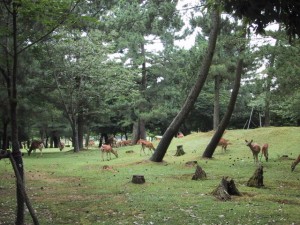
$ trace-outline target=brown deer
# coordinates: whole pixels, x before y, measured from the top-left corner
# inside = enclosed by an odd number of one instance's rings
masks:
[[[221,146],[222,150],[224,150],[224,153],[227,149],[227,147],[230,143],[228,142],[230,141],[223,138],[222,137],[219,141],[218,146]]]
[[[147,149],[151,152],[152,150],[155,151],[155,149],[152,142],[147,141],[142,139],[141,139],[136,143],[141,144],[140,156],[141,155],[143,154],[141,154],[143,150],[144,153],[145,155],[145,148],[149,148]]]
[[[111,153],[113,153],[116,157],[117,158],[118,158],[118,154],[117,151],[113,150],[112,146],[110,145],[102,144],[102,147],[101,145],[100,149],[102,152],[102,158],[104,162],[104,154],[105,152],[107,156],[107,160],[109,160],[110,159],[111,161]],[[109,155],[109,159],[108,158]]]
[[[42,156],[42,151],[44,147],[44,146],[43,142],[38,140],[34,140],[34,142],[33,140],[28,151],[28,156],[30,156],[32,151],[38,149],[40,150],[40,156]]]
[[[268,162],[268,149],[269,145],[266,143],[267,144],[263,144],[261,150],[262,150],[261,155],[260,161],[263,155],[264,155],[266,162]]]
[[[261,148],[259,144],[255,143],[254,144],[252,139],[250,142],[246,140],[245,139],[246,144],[250,149],[251,150],[253,155],[254,161],[255,162],[257,163],[258,161],[258,155],[260,152]]]
[[[300,161],[300,154],[297,159],[292,163],[291,168],[292,173],[293,172],[296,166]]]
[[[59,150],[62,151],[64,149],[65,145],[65,143],[61,142],[59,142],[58,145]]]

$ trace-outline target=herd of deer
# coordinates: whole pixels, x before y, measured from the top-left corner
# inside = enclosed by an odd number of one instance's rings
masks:
[[[246,144],[250,149],[253,155],[254,162],[258,164],[258,156],[261,151],[261,155],[260,160],[261,161],[263,155],[268,163],[268,149],[269,145],[267,143],[260,145],[256,143],[253,143],[253,140],[249,141],[245,140]],[[111,154],[114,154],[118,159],[118,154],[116,150],[113,149],[114,144],[110,143],[108,144],[102,144],[101,148],[100,149],[102,153],[102,158],[104,162],[104,154],[108,155],[107,156],[107,160],[111,159]],[[152,142],[141,139],[136,142],[141,145],[141,147],[140,154],[141,156],[143,151],[145,155],[146,154],[145,149],[148,148],[149,152],[156,151]],[[44,147],[44,145],[42,141],[33,141],[30,146],[29,151],[28,149],[28,154],[30,157],[31,152],[36,150],[37,149],[41,150],[40,151],[41,156],[42,154],[42,150]],[[227,150],[227,146],[231,144],[228,139],[221,138],[217,146],[221,146],[222,150],[225,151]],[[293,162],[291,166],[291,169],[293,172],[296,166],[300,161],[300,154],[297,159]],[[122,144],[118,145],[117,146],[115,142],[115,147],[119,147],[124,146],[131,145],[131,140],[127,140],[122,143]],[[60,142],[59,142],[58,146],[60,150],[61,151],[62,151],[64,147],[64,143]]]

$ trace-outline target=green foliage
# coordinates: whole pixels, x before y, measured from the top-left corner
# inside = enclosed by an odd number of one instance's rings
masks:
[[[221,0],[222,3],[226,12],[234,15],[239,18],[246,18],[248,23],[253,26],[254,24],[254,28],[257,33],[264,33],[267,25],[271,23],[276,21],[276,22],[284,24],[287,34],[290,38],[294,38],[299,37],[300,31],[297,21],[299,18],[300,6],[298,0],[280,1],[266,1],[246,0]]]

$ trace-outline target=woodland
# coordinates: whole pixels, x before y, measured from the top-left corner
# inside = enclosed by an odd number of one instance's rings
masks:
[[[300,124],[299,104],[300,100],[299,55],[299,16],[300,4],[296,0],[284,1],[262,1],[258,3],[254,0],[244,1],[215,0],[201,1],[192,5],[186,4],[181,9],[176,8],[178,1],[136,0],[129,1],[99,0],[92,1],[74,0],[50,1],[44,0],[38,1],[24,0],[20,1],[0,0],[0,39],[0,85],[1,119],[0,123],[1,149],[0,158],[9,158],[16,163],[21,182],[17,182],[18,207],[15,224],[24,224],[24,197],[22,180],[24,166],[20,149],[20,142],[36,139],[49,140],[49,147],[57,147],[57,140],[62,137],[71,137],[73,150],[76,154],[83,149],[83,140],[104,133],[123,135],[132,139],[134,143],[139,139],[157,135],[163,136],[150,160],[161,163],[174,136],[180,131],[186,134],[196,131],[204,131],[215,130],[215,134],[203,153],[203,157],[211,158],[220,138],[226,129],[237,129],[274,126],[296,126]],[[176,41],[183,40],[198,30],[194,44],[188,49],[176,46]],[[162,46],[153,50],[148,47],[158,43]],[[183,19],[186,14],[190,15],[188,25]],[[275,25],[273,29],[267,29],[268,25]]]

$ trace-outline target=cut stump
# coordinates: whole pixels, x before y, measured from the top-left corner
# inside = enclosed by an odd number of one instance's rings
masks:
[[[258,167],[251,178],[248,180],[247,185],[247,186],[252,187],[260,188],[264,186],[263,181],[263,167],[264,166],[260,165]]]
[[[206,175],[205,171],[198,165],[197,165],[195,173],[192,178],[192,180],[199,180],[199,179],[201,180],[206,179],[207,176]]]
[[[138,184],[142,184],[146,182],[145,181],[144,175],[133,175],[132,179],[132,183]]]
[[[197,161],[189,161],[185,163],[185,166],[190,167],[195,167],[193,166],[198,165],[198,162]]]
[[[219,185],[212,193],[212,195],[213,195],[220,200],[224,201],[231,200],[231,197],[232,195],[241,196],[241,194],[236,187],[236,186],[233,179],[228,180],[228,177],[223,177],[220,184]]]
[[[177,150],[175,156],[180,156],[185,154],[184,150],[183,149],[183,145],[179,145],[178,147],[177,145]]]

